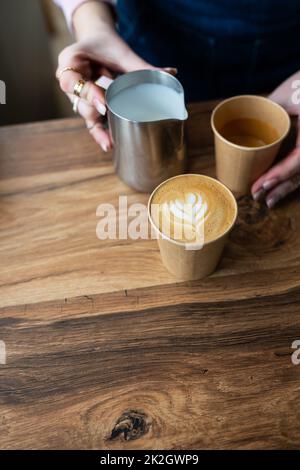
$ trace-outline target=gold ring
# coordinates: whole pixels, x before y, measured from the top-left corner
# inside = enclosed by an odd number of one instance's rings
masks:
[[[82,79],[79,79],[75,84],[73,92],[75,96],[80,97],[80,96],[82,89],[86,82]]]
[[[68,71],[72,71],[76,73],[79,73],[80,74],[79,70],[75,69],[77,68],[70,67],[66,67],[61,70],[57,72],[56,77],[59,81],[64,72]]]
[[[74,113],[77,113],[78,111],[78,107],[80,99],[80,97],[76,96],[75,97],[73,103],[73,109]]]

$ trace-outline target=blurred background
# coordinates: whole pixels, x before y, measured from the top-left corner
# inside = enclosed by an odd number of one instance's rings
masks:
[[[66,25],[63,13],[51,0],[1,0],[0,21],[0,79],[6,83],[6,105],[0,105],[0,125],[42,120],[69,116],[74,115],[69,101],[60,91],[55,75],[58,54],[66,46],[72,43],[73,39]]]

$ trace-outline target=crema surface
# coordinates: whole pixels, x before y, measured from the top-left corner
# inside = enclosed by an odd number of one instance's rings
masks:
[[[232,196],[222,185],[215,180],[202,175],[183,175],[178,177],[171,179],[159,187],[153,195],[151,203],[151,215],[154,223],[163,234],[177,241],[188,243],[202,242],[207,243],[217,238],[226,232],[231,226],[236,214],[236,207]]]

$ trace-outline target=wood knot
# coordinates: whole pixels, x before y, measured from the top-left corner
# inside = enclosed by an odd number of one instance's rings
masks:
[[[258,255],[261,255],[267,252],[271,252],[277,249],[288,241],[293,232],[290,217],[283,211],[269,210],[265,204],[254,201],[249,195],[238,199],[239,212],[236,225],[231,235],[231,240],[242,247],[247,247],[247,250]]]
[[[109,440],[113,440],[119,437],[123,438],[124,440],[128,441],[140,438],[148,432],[151,423],[146,414],[140,411],[130,410],[123,413],[117,421],[111,433]]]

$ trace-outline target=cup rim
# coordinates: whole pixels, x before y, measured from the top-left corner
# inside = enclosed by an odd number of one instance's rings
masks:
[[[163,121],[186,121],[188,117],[188,111],[186,110],[185,95],[183,86],[179,80],[173,75],[163,70],[149,69],[140,69],[118,75],[118,77],[113,80],[105,91],[105,99],[106,105],[110,112],[115,116],[124,121],[129,122],[135,124],[143,125],[147,125],[155,123],[159,123]],[[123,80],[125,76],[134,76],[145,75],[146,72],[149,76],[154,75],[160,75],[164,76],[169,80],[174,82],[180,88],[183,95],[183,105],[185,108],[186,114],[183,119],[177,118],[171,118],[147,121],[141,121],[130,119],[115,112],[111,107],[108,99],[109,89],[117,84]]]
[[[263,150],[269,148],[278,144],[283,141],[289,132],[291,127],[291,122],[290,117],[286,110],[279,104],[266,97],[258,95],[244,94],[246,95],[239,95],[233,96],[221,101],[213,110],[211,116],[211,127],[215,135],[216,135],[224,142],[231,145],[233,147],[240,149],[244,151],[250,151]],[[243,146],[232,142],[226,139],[216,128],[214,122],[215,115],[221,106],[228,102],[233,101],[242,98],[253,98],[262,100],[270,103],[279,109],[285,115],[287,122],[287,128],[283,135],[282,135],[277,139],[273,142],[262,146],[252,147]]]
[[[201,243],[201,248],[215,242],[229,233],[232,229],[237,219],[238,213],[238,205],[236,200],[233,194],[229,188],[225,185],[215,178],[199,173],[186,173],[177,175],[167,179],[158,185],[151,193],[149,198],[147,207],[148,219],[154,229],[162,238],[171,242],[175,244],[189,249],[190,250],[199,248],[199,244],[195,243],[190,243],[182,241],[175,240],[170,237],[166,235],[157,227],[152,219],[151,212],[151,202],[156,191],[162,186],[171,180],[183,177],[190,176],[200,176],[213,181],[218,184],[227,192],[229,196],[232,200],[235,211],[233,219],[229,227],[223,232],[208,242]]]

